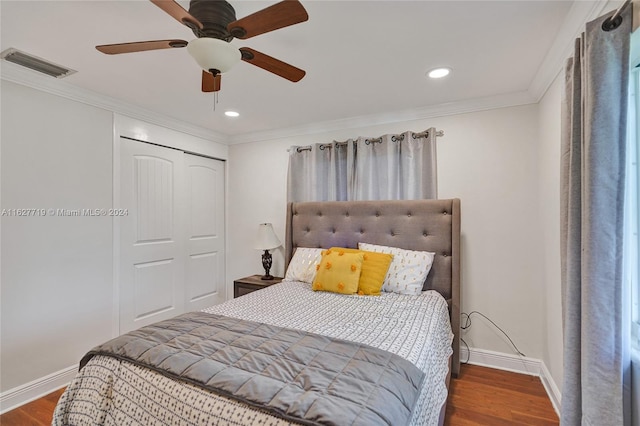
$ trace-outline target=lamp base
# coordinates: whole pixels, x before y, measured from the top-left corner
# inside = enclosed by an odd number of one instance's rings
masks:
[[[270,250],[265,250],[262,256],[262,260],[263,266],[265,270],[265,275],[261,276],[261,280],[273,280],[274,278],[270,273],[270,269],[272,265],[272,257],[269,251]]]

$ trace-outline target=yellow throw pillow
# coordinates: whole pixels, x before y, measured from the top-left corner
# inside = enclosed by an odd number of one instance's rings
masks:
[[[358,294],[363,295],[380,295],[384,280],[393,258],[392,254],[379,253],[347,248],[333,247],[331,251],[342,251],[346,253],[355,253],[359,252],[364,253],[362,269],[358,286]]]
[[[348,253],[331,250],[327,250],[323,252],[321,261],[317,268],[316,276],[312,285],[312,289],[316,291],[326,291],[345,294],[355,294],[358,290],[358,284],[362,268],[364,256],[363,252],[355,253]]]

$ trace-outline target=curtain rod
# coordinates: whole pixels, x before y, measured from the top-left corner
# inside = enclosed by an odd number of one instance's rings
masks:
[[[602,29],[607,32],[618,28],[621,24],[623,20],[621,16],[622,11],[630,4],[631,4],[631,0],[626,0],[616,11],[611,17],[605,20],[602,24]]]
[[[425,130],[425,131],[417,133],[411,132],[414,139],[424,138],[429,136],[429,130]],[[382,137],[378,137],[380,138],[365,139],[365,144],[368,145],[382,142]],[[393,136],[391,138],[393,142],[402,141],[404,138],[404,134],[391,135]],[[307,151],[312,149],[312,146],[303,146],[295,148],[297,152]],[[321,151],[327,148],[332,148],[333,144],[329,143],[330,144],[322,144],[318,147]],[[333,143],[339,146],[343,146],[347,144],[348,140],[346,141],[334,141]],[[436,136],[440,137],[444,136],[444,131],[440,130],[436,130]]]

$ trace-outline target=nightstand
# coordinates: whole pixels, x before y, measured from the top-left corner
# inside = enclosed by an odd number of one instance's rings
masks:
[[[262,280],[260,275],[254,275],[236,280],[234,282],[234,298],[236,298],[254,291],[259,290],[274,284],[280,283],[284,279],[281,277],[275,277],[271,280]]]

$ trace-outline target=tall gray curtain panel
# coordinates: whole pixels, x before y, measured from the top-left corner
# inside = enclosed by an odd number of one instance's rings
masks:
[[[563,101],[561,201],[561,255],[564,343],[564,371],[561,414],[561,425],[584,425],[603,426],[628,424],[628,406],[624,385],[629,366],[625,346],[622,269],[626,126],[627,112],[629,47],[632,19],[630,6],[622,14],[623,22],[616,30],[603,31],[602,24],[612,13],[588,23],[584,34],[575,42],[575,55],[567,62],[565,96]]]

